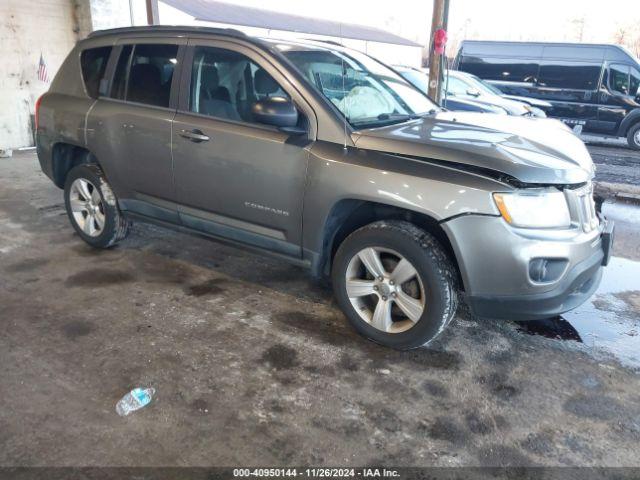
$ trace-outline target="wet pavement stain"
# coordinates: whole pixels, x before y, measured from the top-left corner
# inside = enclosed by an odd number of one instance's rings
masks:
[[[614,257],[604,271],[601,284],[593,297],[579,307],[556,318],[536,321],[517,322],[518,330],[531,334],[539,335],[558,340],[567,340],[585,344],[591,352],[610,354],[623,364],[636,369],[640,369],[640,318],[637,307],[640,297],[640,262]]]
[[[71,340],[75,340],[81,337],[86,336],[92,333],[95,329],[95,327],[92,323],[84,321],[73,321],[66,324],[62,327],[62,331],[67,338]]]
[[[225,279],[215,278],[200,283],[188,286],[184,290],[186,295],[191,296],[199,297],[207,295],[214,295],[223,293],[226,290],[220,286],[226,282]]]
[[[65,286],[70,287],[90,288],[121,284],[131,282],[135,280],[135,277],[129,272],[118,270],[96,268],[79,272],[68,277],[65,282]]]
[[[337,321],[333,322],[321,317],[297,311],[285,311],[272,314],[271,318],[276,326],[281,329],[289,331],[292,329],[302,332],[322,342],[335,345],[345,345],[351,343],[357,339],[356,335],[342,322]]]
[[[465,417],[465,422],[466,426],[470,432],[479,435],[485,435],[489,434],[493,432],[495,428],[495,421],[489,417],[485,417],[476,412],[469,412]]]
[[[26,272],[32,271],[37,269],[49,263],[49,259],[43,258],[36,258],[32,259],[28,259],[8,265],[3,269],[7,272],[13,273]]]
[[[261,358],[262,362],[266,363],[276,370],[284,370],[297,367],[300,363],[297,357],[299,352],[285,345],[277,344],[268,348],[263,354]]]
[[[567,400],[564,405],[564,410],[579,417],[603,421],[609,421],[620,417],[620,415],[625,409],[618,401],[611,397],[600,395],[575,395]]]
[[[442,440],[456,445],[463,444],[467,438],[467,434],[455,419],[447,417],[438,417],[426,430],[427,435],[431,438],[437,440]]]
[[[365,427],[357,420],[347,420],[337,424],[335,423],[335,419],[319,418],[313,418],[311,421],[311,425],[316,428],[343,436],[348,437],[353,437],[365,431]]]
[[[480,384],[496,397],[501,400],[509,400],[519,395],[520,391],[518,388],[510,384],[507,375],[499,373],[493,373],[486,376],[479,376],[477,379],[478,383]]]
[[[343,353],[340,358],[336,365],[339,369],[350,372],[357,372],[360,368],[359,363],[355,361],[353,357],[349,354]]]
[[[567,321],[561,317],[556,317],[547,319],[526,321],[517,322],[520,331],[534,335],[540,335],[548,338],[560,340],[571,340],[582,343],[582,339],[576,329]]]
[[[552,454],[555,450],[555,442],[552,434],[548,432],[542,432],[540,433],[530,433],[521,443],[522,448],[532,453],[543,456]]]
[[[395,412],[385,406],[375,405],[367,405],[365,408],[365,415],[370,422],[377,428],[389,432],[397,432],[398,426],[402,424],[401,420]]]
[[[503,467],[516,467],[524,465],[533,466],[537,464],[532,459],[523,454],[517,449],[513,447],[505,445],[497,444],[483,447],[478,452],[478,457],[482,466]],[[512,471],[513,478],[526,478],[524,470],[521,475],[517,475],[517,471]]]
[[[431,380],[425,380],[422,384],[422,389],[427,393],[432,396],[436,397],[445,398],[449,397],[449,390],[445,385],[440,382]]]
[[[203,414],[204,414],[208,413],[210,408],[208,402],[205,400],[200,398],[195,400],[191,403],[191,408],[197,412]]]
[[[422,348],[409,351],[397,351],[386,349],[380,354],[378,345],[368,343],[367,347],[375,349],[380,358],[388,362],[390,366],[398,364],[403,364],[411,368],[431,368],[443,370],[455,370],[459,369],[462,362],[462,357],[460,353],[426,348]]]

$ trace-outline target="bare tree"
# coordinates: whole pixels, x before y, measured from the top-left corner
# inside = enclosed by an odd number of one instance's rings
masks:
[[[637,56],[640,56],[640,21],[636,21],[627,23],[622,25],[619,25],[615,31],[612,37],[613,40],[616,44],[625,46]]]
[[[618,28],[614,34],[614,40],[616,44],[621,45],[625,45],[627,37],[629,32],[627,26],[622,26]]]
[[[580,42],[582,42],[584,38],[584,33],[586,21],[585,16],[580,16],[582,17],[576,17],[574,18],[570,21],[576,30],[576,40]]]

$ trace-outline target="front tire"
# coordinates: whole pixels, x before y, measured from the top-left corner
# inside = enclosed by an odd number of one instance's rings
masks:
[[[454,316],[457,306],[457,274],[452,262],[439,242],[430,234],[410,223],[402,221],[379,221],[363,227],[349,235],[340,246],[335,256],[332,268],[332,280],[335,296],[339,305],[354,328],[361,334],[379,344],[402,350],[412,349],[428,344],[442,332]]]
[[[125,238],[128,232],[129,223],[123,216],[118,207],[116,198],[107,182],[103,172],[96,164],[83,164],[75,167],[68,174],[65,182],[64,191],[65,206],[70,222],[80,237],[91,246],[98,248],[109,248]]]
[[[640,123],[635,124],[637,125],[632,126],[628,133],[627,138],[628,143],[629,147],[636,150],[640,150]]]

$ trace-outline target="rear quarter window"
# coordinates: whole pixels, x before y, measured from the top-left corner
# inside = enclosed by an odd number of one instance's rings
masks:
[[[95,98],[99,97],[99,90],[100,80],[103,78],[112,49],[112,47],[108,46],[106,47],[101,47],[84,50],[81,54],[81,66],[82,76],[86,90],[90,97]]]

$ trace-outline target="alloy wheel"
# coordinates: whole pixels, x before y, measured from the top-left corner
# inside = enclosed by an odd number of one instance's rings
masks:
[[[388,333],[400,333],[408,330],[414,326],[422,316],[426,307],[424,286],[419,274],[410,261],[395,251],[379,247],[367,247],[352,257],[346,269],[346,284],[347,295],[352,305],[362,320],[378,330]]]
[[[74,220],[80,228],[82,232],[91,237],[98,237],[102,232],[106,222],[104,207],[99,191],[92,183],[83,178],[78,178],[73,182],[69,191],[70,196],[69,201]]]

